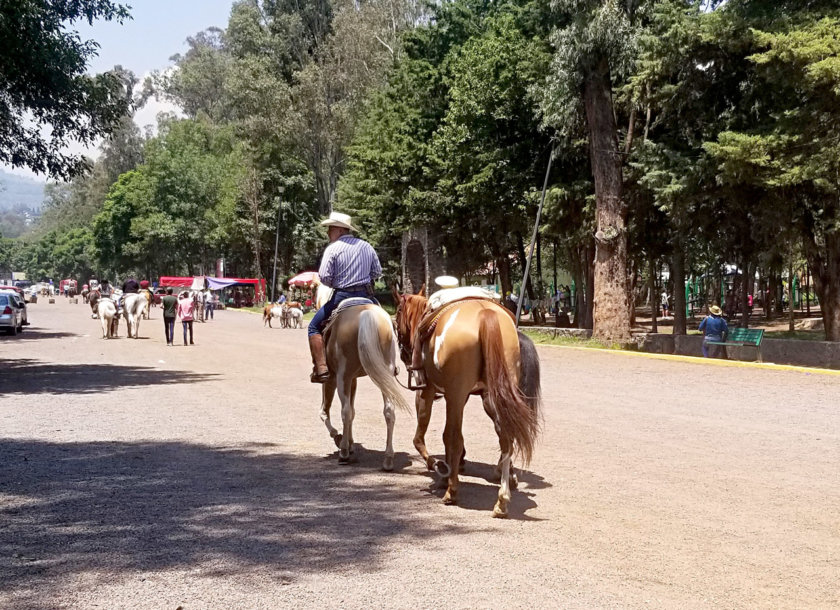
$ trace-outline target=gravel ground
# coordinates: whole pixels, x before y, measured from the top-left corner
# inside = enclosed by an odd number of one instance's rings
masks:
[[[545,428],[533,463],[522,474],[506,521],[490,518],[497,490],[491,471],[498,455],[494,431],[475,398],[468,404],[464,429],[469,459],[459,507],[443,506],[442,491],[425,471],[412,447],[413,415],[397,413],[395,473],[379,471],[386,434],[380,399],[369,381],[360,381],[356,425],[358,463],[339,467],[336,450],[318,416],[320,389],[309,383],[305,331],[263,328],[260,316],[224,310],[206,324],[195,323],[196,347],[165,347],[159,308],[140,327],[141,340],[105,340],[86,307],[59,300],[30,306],[31,327],[17,337],[0,337],[0,606],[11,608],[493,608],[840,608],[840,377],[828,373],[578,349],[542,347]],[[442,453],[443,407],[436,407],[428,437],[431,450]]]

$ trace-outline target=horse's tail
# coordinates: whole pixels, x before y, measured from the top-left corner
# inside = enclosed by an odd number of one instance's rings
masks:
[[[359,316],[358,347],[360,361],[369,377],[380,390],[387,401],[409,412],[410,408],[403,396],[396,377],[396,365],[398,354],[397,344],[390,318],[386,312],[380,308],[372,308],[362,311]],[[389,334],[390,342],[387,352],[383,352],[380,342],[380,328],[386,328]]]
[[[495,414],[501,433],[508,436],[513,443],[514,448],[525,464],[529,463],[533,455],[536,439],[539,433],[540,424],[538,410],[533,408],[531,403],[521,387],[514,384],[511,373],[507,365],[501,331],[496,311],[484,308],[479,315],[479,336],[484,362],[484,379],[486,387],[484,399]]]
[[[541,385],[540,362],[535,346],[532,340],[521,332],[518,332],[520,351],[520,381],[519,385],[520,389],[524,395],[526,401],[534,411],[538,413],[538,418],[541,418]]]

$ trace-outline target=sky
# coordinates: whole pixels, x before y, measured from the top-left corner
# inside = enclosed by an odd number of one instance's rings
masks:
[[[84,39],[92,39],[100,44],[99,56],[91,59],[88,68],[89,73],[99,73],[120,65],[132,71],[142,80],[153,71],[171,67],[170,56],[187,51],[186,38],[210,27],[226,28],[233,0],[115,0],[129,5],[132,18],[121,25],[115,22],[95,22],[91,27],[85,22],[74,25]],[[135,120],[142,129],[146,125],[154,125],[157,112],[174,109],[171,105],[151,100],[146,107],[137,113]],[[41,181],[47,180],[23,168],[13,169],[0,163],[0,168],[15,174],[31,177]],[[94,148],[84,152],[94,159],[99,152]],[[86,150],[79,146],[69,148],[73,153]]]

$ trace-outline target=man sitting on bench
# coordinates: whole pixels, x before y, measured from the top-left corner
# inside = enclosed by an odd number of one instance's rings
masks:
[[[725,337],[728,332],[728,326],[725,320],[721,316],[721,311],[720,307],[714,305],[709,307],[710,315],[704,318],[699,325],[699,330],[704,333],[704,338],[702,348],[703,356],[709,358],[707,342],[721,342],[725,340]],[[712,346],[715,350],[714,357],[718,357],[722,346]]]

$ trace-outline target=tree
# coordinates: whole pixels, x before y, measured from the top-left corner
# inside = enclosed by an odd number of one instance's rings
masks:
[[[0,59],[0,161],[15,167],[27,167],[36,172],[64,179],[77,175],[87,168],[83,156],[63,152],[72,140],[89,145],[114,130],[129,108],[130,93],[119,71],[93,76],[85,74],[87,61],[96,53],[98,45],[92,41],[84,41],[67,25],[83,19],[89,23],[97,19],[122,23],[129,15],[127,7],[105,0],[81,0],[74,2],[51,0],[34,0],[25,2],[5,2],[0,10],[0,38],[3,42]]]
[[[562,25],[555,33],[552,40],[556,48],[553,69],[544,106],[548,122],[564,132],[564,126],[576,125],[584,116],[588,132],[590,161],[596,196],[596,244],[594,286],[593,336],[606,341],[626,342],[630,340],[630,299],[627,272],[627,204],[624,198],[624,183],[622,174],[623,152],[620,148],[612,89],[627,78],[635,56],[639,25],[647,3],[642,0],[630,0],[620,3],[613,0],[560,0],[556,3]]]

